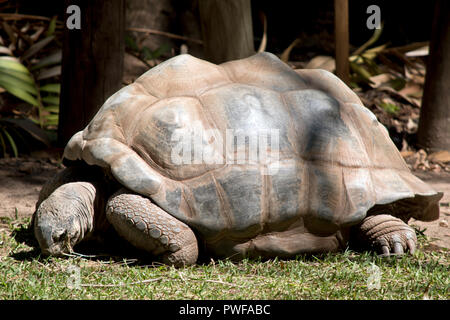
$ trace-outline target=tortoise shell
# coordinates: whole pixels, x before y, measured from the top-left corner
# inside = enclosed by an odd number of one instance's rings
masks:
[[[250,238],[264,232],[287,230],[293,224],[303,224],[305,232],[327,234],[358,223],[373,211],[391,210],[389,214],[427,220],[437,219],[440,194],[411,174],[384,127],[369,110],[364,107],[355,93],[331,73],[321,70],[293,70],[270,53],[260,53],[248,58],[216,65],[185,54],[172,58],[146,72],[133,83],[121,89],[107,100],[87,127],[72,138],[65,149],[64,157],[107,168],[122,185],[149,198],[170,214],[189,225],[206,239],[213,241],[223,237]],[[257,151],[257,156],[265,153],[265,162],[251,159],[248,148],[252,135],[276,131]],[[200,162],[193,156],[197,151],[214,156]],[[197,141],[190,150],[186,141]],[[230,142],[233,148],[224,148]]]

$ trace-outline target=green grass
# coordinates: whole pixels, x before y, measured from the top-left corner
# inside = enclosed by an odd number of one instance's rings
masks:
[[[421,248],[412,256],[381,258],[372,253],[359,253],[348,251],[338,254],[328,254],[311,256],[301,256],[293,260],[280,260],[258,261],[246,260],[235,263],[228,261],[216,261],[178,269],[160,265],[142,265],[131,259],[90,259],[82,257],[54,258],[44,258],[39,255],[39,251],[32,247],[32,235],[25,230],[30,219],[21,220],[0,218],[0,299],[219,299],[450,299],[449,286],[450,272],[448,251],[428,251],[424,248],[429,244],[423,236],[418,237]],[[369,281],[373,275],[374,264],[381,275],[379,288],[371,288]],[[78,271],[80,282],[75,281]]]

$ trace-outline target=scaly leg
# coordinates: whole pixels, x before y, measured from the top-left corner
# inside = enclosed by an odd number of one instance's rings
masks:
[[[161,256],[164,263],[177,266],[188,265],[195,263],[198,257],[198,247],[197,240],[193,232],[187,225],[173,217],[153,203],[149,199],[136,194],[126,193],[130,191],[122,190],[116,193],[108,200],[106,212],[107,218],[119,234],[137,248],[147,251],[156,256]]]
[[[365,242],[370,247],[376,250],[386,256],[393,254],[402,254],[408,251],[414,254],[417,242],[415,231],[403,221],[390,215],[382,214],[381,215],[367,216],[359,226],[357,237],[359,241]]]

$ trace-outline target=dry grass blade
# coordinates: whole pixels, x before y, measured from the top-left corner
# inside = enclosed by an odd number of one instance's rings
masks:
[[[6,21],[7,20],[20,20],[24,19],[39,20],[49,21],[52,19],[47,17],[42,16],[30,15],[25,14],[9,13],[0,13],[0,18],[1,18]]]
[[[265,51],[266,50],[267,42],[267,18],[264,12],[260,12],[260,19],[262,20],[263,26],[263,34],[261,42],[257,52],[260,53]]]
[[[429,46],[427,45],[428,46],[424,46],[417,49],[406,52],[405,55],[407,57],[417,57],[428,56],[429,54]]]
[[[61,75],[61,66],[59,65],[48,69],[46,69],[40,72],[37,78],[37,80],[41,80],[54,77],[54,76],[58,76]]]
[[[450,163],[450,152],[446,150],[440,150],[429,155],[428,158],[430,161],[437,162]]]
[[[61,63],[62,57],[62,50],[57,50],[57,51],[45,57],[40,60],[29,69],[32,70],[32,71],[37,69]]]
[[[233,283],[230,283],[218,280],[206,279],[187,278],[187,279],[180,274],[182,273],[179,273],[179,278],[169,277],[161,277],[132,282],[128,283],[108,284],[82,284],[79,286],[84,287],[122,287],[131,285],[135,285],[156,282],[164,279],[171,280],[187,282],[191,281],[204,282],[214,283],[235,287],[243,288],[243,286],[237,285]]]
[[[106,257],[109,255],[87,255],[79,253],[73,251],[72,253],[62,253],[63,256],[72,257],[90,258],[97,258],[102,257]]]
[[[390,48],[385,50],[386,52],[390,52],[391,50],[395,50],[399,52],[405,53],[427,46],[429,46],[429,42],[427,41],[423,42],[416,42],[402,46]]]
[[[34,33],[30,36],[30,38],[33,42],[37,41],[37,40],[41,35],[45,29],[43,26],[39,26],[41,27],[38,27]]]
[[[28,59],[29,58],[34,55],[50,43],[54,38],[53,36],[48,36],[50,37],[45,38],[34,44],[22,55],[21,59],[24,60]]]
[[[317,56],[312,59],[306,64],[305,69],[321,69],[326,70],[333,73],[336,67],[336,63],[334,58],[330,56]]]
[[[382,86],[378,88],[378,89],[387,93],[391,96],[404,103],[410,104],[411,105],[415,107],[419,107],[415,101],[404,94],[389,87],[383,86]]]
[[[368,84],[373,88],[378,88],[382,86],[387,84],[392,78],[392,76],[388,73],[384,73],[373,76],[372,75],[369,79],[371,82]]]
[[[4,30],[8,36],[11,43],[11,44],[15,45],[16,43],[17,38],[16,34],[15,34],[10,26],[4,21],[2,21],[2,26]]]
[[[81,287],[122,287],[132,285],[142,284],[154,282],[164,279],[163,277],[159,277],[159,278],[150,279],[139,281],[129,283],[109,284],[80,284]]]
[[[203,44],[203,41],[201,40],[183,36],[167,32],[157,30],[153,29],[143,28],[127,28],[127,31],[141,32],[142,33],[152,34],[164,36],[170,38],[188,41],[200,44]]]
[[[179,276],[182,281],[186,282],[185,278],[183,276],[182,272],[178,272]]]
[[[221,284],[235,287],[243,288],[244,286],[237,285],[232,283],[229,283],[217,280],[208,280],[210,279],[204,280],[200,280],[194,279],[192,280],[203,281],[208,282]]]
[[[295,46],[299,43],[300,43],[300,39],[297,38],[284,50],[280,57],[282,61],[287,63],[289,59],[290,53]]]
[[[6,54],[11,56],[13,55],[12,51],[8,48],[3,46],[0,46],[0,54]]]

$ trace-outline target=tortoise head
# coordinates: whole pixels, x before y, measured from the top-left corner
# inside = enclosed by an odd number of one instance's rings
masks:
[[[51,195],[40,204],[35,213],[34,220],[34,233],[43,254],[58,256],[71,252],[73,247],[84,238],[86,234],[92,231],[93,227],[93,217],[94,209],[95,189],[92,184],[85,182],[74,182],[65,184],[56,189]]]

